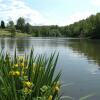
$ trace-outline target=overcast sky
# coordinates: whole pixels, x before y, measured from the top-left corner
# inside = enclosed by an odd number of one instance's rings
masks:
[[[95,14],[100,11],[100,0],[0,0],[0,20],[5,20],[6,22],[10,20],[16,21],[19,17],[23,17],[29,22],[34,25],[51,25],[51,24],[63,26],[61,25],[67,25],[80,20],[83,19],[84,19],[92,14]]]

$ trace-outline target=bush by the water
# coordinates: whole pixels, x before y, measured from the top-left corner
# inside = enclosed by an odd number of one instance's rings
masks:
[[[57,62],[58,56],[58,54],[55,58],[55,53],[53,54],[51,54],[51,56],[47,58],[46,57],[41,55],[37,56],[34,56],[33,51],[32,49],[29,56],[26,55],[22,56],[17,56],[16,51],[16,49],[13,57],[12,57],[8,54],[7,53],[5,54],[1,52],[0,55],[0,100],[57,100],[59,99],[59,95],[58,94],[60,89],[60,85],[59,80],[61,73],[59,72],[56,76],[55,74],[55,70]]]

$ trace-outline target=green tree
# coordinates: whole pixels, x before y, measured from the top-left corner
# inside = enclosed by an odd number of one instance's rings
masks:
[[[24,28],[24,32],[29,33],[27,34],[31,34],[32,30],[31,29],[31,25],[28,23],[26,23]]]
[[[21,17],[17,20],[17,25],[16,25],[18,30],[21,30],[19,31],[24,32],[25,23],[25,19]]]
[[[8,23],[8,27],[10,34],[11,32],[11,37],[14,37],[16,34],[16,29],[13,21],[9,21]]]
[[[2,19],[1,24],[1,28],[5,28],[5,23]]]

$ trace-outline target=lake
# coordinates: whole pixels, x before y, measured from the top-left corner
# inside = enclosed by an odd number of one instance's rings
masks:
[[[25,53],[29,54],[30,51],[33,45],[34,49],[34,54],[44,54],[47,56],[48,56],[55,51],[58,53],[59,51],[59,57],[56,71],[62,70],[62,73],[61,80],[63,84],[62,91],[61,90],[62,95],[66,96],[70,96],[74,98],[73,100],[77,100],[81,97],[88,95],[95,95],[91,98],[86,100],[100,100],[100,40],[85,40],[81,39],[57,38],[31,38],[27,37],[29,38],[0,38],[0,46],[1,50],[6,51],[8,51],[13,55],[15,48],[17,49],[17,54],[22,55]],[[69,98],[68,100],[70,100]]]

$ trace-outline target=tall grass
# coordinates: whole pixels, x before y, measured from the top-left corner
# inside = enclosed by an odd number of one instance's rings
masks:
[[[16,51],[16,49],[14,55],[12,58],[9,54],[5,53],[7,54],[0,53],[0,100],[58,100],[58,94],[60,87],[59,79],[61,74],[61,72],[60,72],[56,75],[55,76],[55,71],[58,58],[58,55],[54,54],[56,53],[51,54],[51,56],[47,58],[47,57],[41,55],[35,56],[33,51],[32,49],[29,56],[25,55],[21,57],[22,56],[17,56]]]

